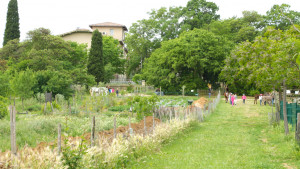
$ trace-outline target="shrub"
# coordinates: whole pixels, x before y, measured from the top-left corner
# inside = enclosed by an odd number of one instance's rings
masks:
[[[61,110],[61,106],[55,101],[53,101],[52,104],[54,109]]]
[[[1,119],[8,115],[7,103],[7,99],[1,96],[0,97],[0,119]]]
[[[34,105],[30,105],[27,107],[26,108],[27,111],[37,111],[41,110],[42,106],[38,104],[32,104]]]
[[[108,110],[111,111],[117,111],[118,112],[127,111],[131,108],[130,107],[129,105],[120,105],[118,106],[114,106],[109,108]]]
[[[129,92],[132,92],[133,90],[133,86],[131,85],[129,86],[128,86],[126,90]]]
[[[148,116],[152,115],[152,113],[155,107],[157,106],[156,103],[160,101],[159,100],[158,96],[154,95],[149,97],[144,97],[138,96],[134,97],[132,101],[129,102],[129,105],[133,105],[133,112],[136,112],[137,114],[137,119],[139,120],[143,119],[143,116]]]
[[[128,92],[125,90],[121,90],[120,94],[122,95],[120,96],[123,96],[127,94]]]
[[[45,101],[45,94],[43,93],[37,93],[36,96],[37,100],[40,102],[44,103]]]

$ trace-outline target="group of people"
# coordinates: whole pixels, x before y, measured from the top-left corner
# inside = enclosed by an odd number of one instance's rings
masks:
[[[233,106],[237,104],[237,94],[229,93],[229,96],[227,92],[226,95],[228,95],[228,98],[227,97],[226,100],[227,102],[227,99],[229,99],[229,103]],[[242,99],[244,104],[245,104],[246,98],[245,94],[243,94]]]

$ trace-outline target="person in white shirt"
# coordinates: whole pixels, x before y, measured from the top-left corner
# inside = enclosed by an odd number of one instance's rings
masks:
[[[262,105],[262,94],[260,94],[259,99],[260,101],[260,105]]]

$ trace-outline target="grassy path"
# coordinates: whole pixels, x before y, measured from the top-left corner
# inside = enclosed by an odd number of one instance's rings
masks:
[[[273,168],[294,168],[295,165],[300,167],[299,160],[297,163],[297,155],[293,154],[294,145],[293,140],[293,133],[289,136],[284,136],[282,132],[284,128],[276,127],[270,127],[268,123],[268,112],[272,109],[268,106],[253,105],[252,101],[244,105],[240,101],[237,106],[232,107],[231,105],[222,102],[211,116],[207,118],[205,122],[197,125],[189,131],[165,146],[159,154],[150,155],[131,166],[131,168]]]

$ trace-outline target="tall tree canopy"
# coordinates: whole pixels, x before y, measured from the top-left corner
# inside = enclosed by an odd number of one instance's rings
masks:
[[[135,23],[130,27],[129,32],[126,36],[126,42],[128,50],[128,56],[129,60],[127,64],[127,75],[129,76],[139,72],[143,69],[143,64],[145,59],[150,57],[150,56],[153,51],[161,46],[161,42],[176,38],[183,32],[197,28],[202,28],[206,24],[210,24],[213,20],[217,20],[220,16],[216,14],[218,7],[212,2],[207,2],[204,0],[190,0],[186,7],[173,7],[167,8],[163,7],[157,10],[152,10],[149,14],[149,19],[140,20]]]
[[[91,45],[91,47],[89,55],[87,69],[88,67],[88,73],[95,76],[96,81],[97,83],[102,82],[104,82],[105,78],[104,80],[105,74],[103,52],[103,47],[102,34],[96,29],[93,33]]]
[[[155,86],[160,86],[164,89],[171,91],[175,91],[180,89],[184,84],[189,89],[194,89],[206,87],[208,83],[214,83],[218,80],[218,76],[222,68],[225,57],[229,54],[232,44],[223,38],[205,30],[195,29],[192,31],[184,32],[178,38],[163,42],[161,47],[153,52],[150,58],[146,60],[144,68],[142,72],[142,78],[146,80],[148,84],[151,84]]]
[[[271,27],[269,27],[263,36],[257,36],[253,43],[248,41],[240,44],[232,51],[230,56],[225,61],[225,65],[222,71],[221,76],[230,86],[231,91],[240,93],[244,92],[248,93],[251,86],[255,88],[257,87],[263,91],[270,91],[274,87],[280,86],[284,79],[286,79],[289,86],[299,87],[300,73],[299,65],[297,64],[297,60],[300,56],[300,32],[296,31],[293,27],[285,31],[277,30]]]
[[[285,30],[289,29],[292,24],[300,24],[300,12],[296,11],[290,10],[290,5],[286,4],[281,4],[283,5],[274,5],[267,13],[265,17],[265,21],[266,25],[270,26],[274,26],[276,29]]]
[[[7,17],[6,22],[6,26],[4,36],[3,46],[7,44],[7,42],[11,40],[18,39],[20,38],[19,21],[18,5],[17,0],[10,0],[9,5],[8,3]]]
[[[124,55],[122,50],[119,44],[119,41],[110,36],[103,36],[103,61],[105,70],[104,81],[105,83],[109,83],[111,79],[113,79],[115,74],[124,74],[124,65],[126,60],[124,57]]]
[[[183,20],[184,29],[187,30],[192,30],[196,28],[201,28],[206,24],[208,24],[215,20],[217,20],[221,17],[215,13],[219,10],[219,9],[217,5],[216,4],[212,2],[208,2],[205,0],[190,0],[189,2],[188,0],[187,6],[183,8],[183,15],[184,19]]]

